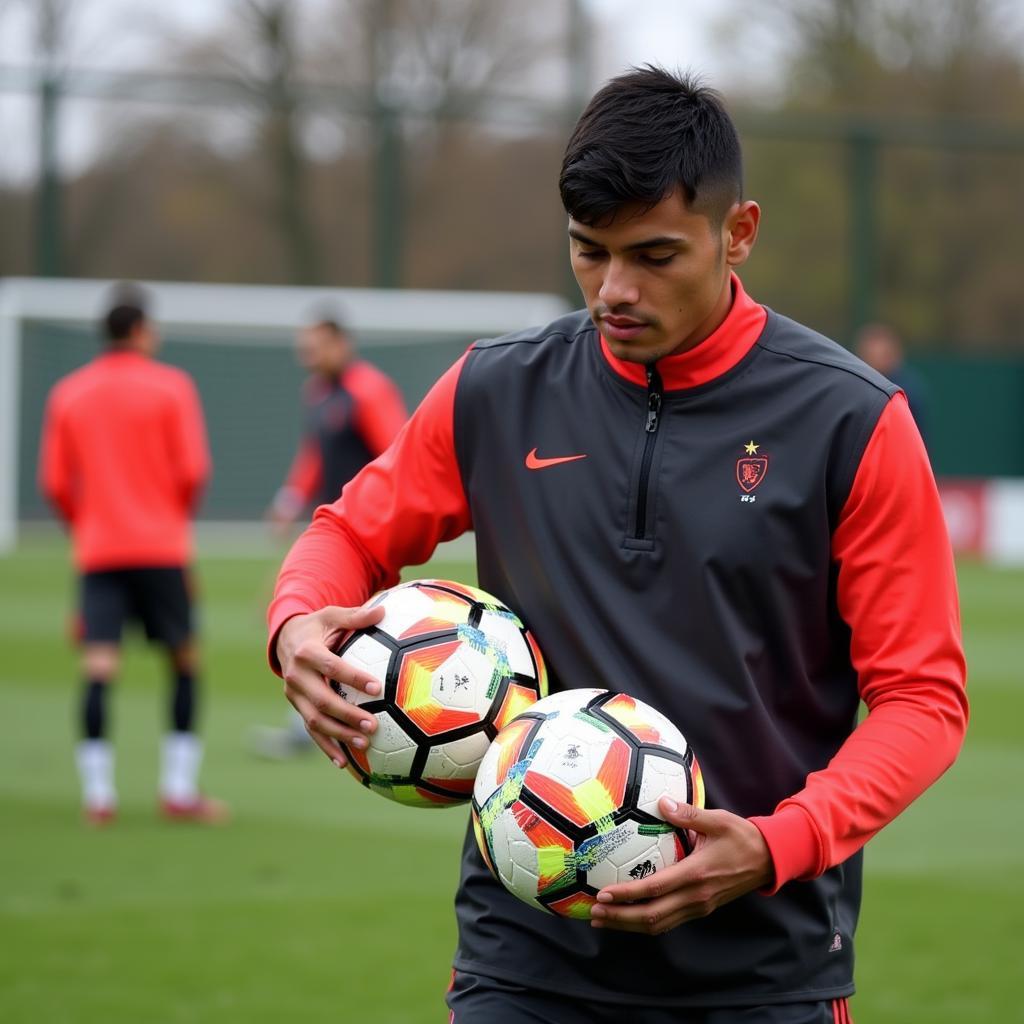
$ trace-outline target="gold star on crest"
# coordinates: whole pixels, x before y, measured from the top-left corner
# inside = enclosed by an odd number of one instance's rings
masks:
[[[759,447],[760,447],[757,443],[756,445],[752,440],[744,446],[745,450],[748,455],[752,455],[756,454]]]

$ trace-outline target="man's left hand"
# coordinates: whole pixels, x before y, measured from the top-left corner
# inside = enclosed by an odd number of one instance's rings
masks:
[[[767,844],[756,826],[744,818],[723,810],[706,810],[662,798],[658,807],[666,821],[691,833],[696,839],[694,851],[678,863],[654,873],[639,881],[608,886],[601,890],[591,911],[592,926],[655,935],[662,934],[689,920],[706,916],[723,904],[773,882],[774,870]]]

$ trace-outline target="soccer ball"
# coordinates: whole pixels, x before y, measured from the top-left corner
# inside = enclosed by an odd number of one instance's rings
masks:
[[[477,843],[487,866],[508,891],[535,908],[571,918],[588,918],[597,893],[603,886],[638,879],[678,862],[692,850],[690,835],[664,822],[656,807],[661,796],[703,807],[704,785],[695,756],[680,731],[659,712],[630,696],[597,689],[573,689],[539,700],[502,729],[488,750],[479,769],[473,795],[472,816]]]
[[[445,580],[419,580],[396,586],[379,594],[371,604],[384,606],[385,615],[379,624],[344,635],[335,650],[345,660],[381,680],[384,692],[377,696],[331,683],[342,698],[375,714],[378,727],[369,738],[365,751],[340,743],[350,770],[366,787],[403,804],[438,808],[470,801],[477,769],[490,743],[502,727],[547,692],[546,669],[537,643],[516,615],[487,592]]]

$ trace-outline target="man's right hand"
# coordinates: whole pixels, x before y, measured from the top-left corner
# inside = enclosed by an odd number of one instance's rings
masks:
[[[345,632],[375,624],[384,617],[383,607],[348,608],[329,606],[314,613],[295,616],[287,621],[278,633],[275,651],[282,671],[285,695],[301,716],[312,739],[332,762],[344,767],[347,759],[335,740],[363,749],[367,746],[367,736],[377,727],[374,716],[345,700],[332,689],[329,679],[374,697],[383,691],[382,681],[347,663],[330,649]]]

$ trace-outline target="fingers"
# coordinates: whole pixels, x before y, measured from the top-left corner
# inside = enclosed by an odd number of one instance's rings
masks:
[[[690,856],[639,881],[607,887],[599,892],[591,913],[593,927],[660,934],[686,921],[705,916],[720,906],[768,884],[775,875],[770,852],[757,826],[742,817],[720,809],[710,811],[686,805],[671,806],[672,801],[661,801],[666,819],[679,828],[686,828],[697,837],[697,851]]]
[[[707,915],[714,908],[701,909],[699,904],[679,905],[677,901],[667,899],[636,906],[618,906],[611,910],[606,906],[597,903],[592,909],[591,927],[597,929],[611,929],[649,935],[661,935],[690,920]]]
[[[312,739],[328,758],[343,765],[347,760],[336,741],[361,749],[366,749],[368,735],[377,728],[376,718],[351,700],[354,690],[375,698],[383,692],[383,684],[364,670],[352,665],[331,651],[328,645],[344,632],[369,626],[380,620],[384,613],[381,607],[344,608],[328,607],[310,615],[297,616],[285,623],[278,636],[278,650],[285,687],[285,695],[301,716]]]
[[[288,697],[296,709],[302,717],[309,735],[325,756],[339,767],[344,767],[348,762],[347,756],[338,744],[339,739],[350,747],[365,749],[368,744],[368,738],[360,730],[342,727],[332,719],[322,716],[311,702],[301,696]]]
[[[591,923],[594,928],[610,928],[653,935],[661,934],[688,920],[708,915],[713,908],[709,894],[702,891],[699,880],[691,878],[690,866],[684,861],[656,872],[641,881],[605,888],[598,893],[597,900],[591,910]]]
[[[649,874],[645,879],[605,887],[597,895],[598,906],[630,905],[657,900],[677,890],[687,882],[688,866],[684,869],[685,860]]]
[[[285,683],[285,695],[302,718],[308,733],[317,745],[330,760],[345,763],[347,759],[337,745],[339,740],[351,747],[365,750],[368,744],[368,735],[376,729],[376,718],[340,697],[318,673],[306,672],[290,676]]]
[[[291,665],[282,665],[286,681],[291,667],[314,670],[318,677],[336,681],[343,688],[354,688],[362,691],[370,696],[378,696],[382,691],[382,683],[366,671],[353,665],[332,652],[321,641],[309,637],[295,648]]]

